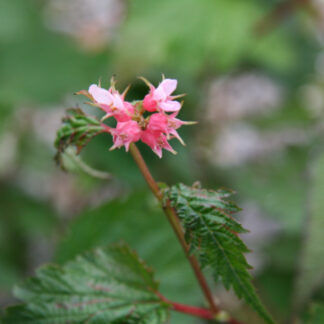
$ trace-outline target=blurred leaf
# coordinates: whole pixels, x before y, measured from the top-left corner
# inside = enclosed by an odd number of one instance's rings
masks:
[[[84,113],[81,109],[76,108],[76,109],[68,109],[68,115],[63,118],[63,124],[57,132],[57,136],[55,142],[55,146],[57,149],[57,153],[55,158],[58,163],[64,170],[65,167],[64,162],[65,160],[62,155],[66,150],[70,146],[74,146],[77,150],[78,154],[84,146],[88,144],[88,143],[92,138],[105,131],[103,124],[98,120],[94,117],[89,116]]]
[[[28,14],[26,14],[26,10],[28,10],[28,5],[26,5],[26,2],[20,1],[12,1],[0,0],[0,43],[7,42],[11,42],[22,33],[23,33],[26,28],[28,29]]]
[[[274,154],[271,158],[244,166],[230,169],[227,175],[233,182],[232,185],[235,188],[240,188],[240,193],[244,194],[244,198],[256,200],[268,215],[273,218],[281,224],[287,234],[293,234],[300,233],[303,221],[303,203],[306,192],[303,180],[303,175],[308,157],[303,148],[296,150],[288,150],[280,154]]]
[[[324,250],[323,239],[324,217],[324,153],[312,160],[309,169],[308,205],[307,218],[305,224],[304,240],[302,249],[302,253],[299,262],[299,269],[296,281],[295,300],[296,307],[298,307],[307,301],[314,291],[323,284],[324,278],[323,270],[324,268]]]
[[[185,230],[185,237],[191,251],[197,253],[202,267],[211,267],[215,281],[221,281],[227,290],[232,287],[238,297],[243,299],[254,308],[267,323],[274,323],[270,316],[264,308],[255,292],[254,288],[251,282],[252,277],[247,270],[251,268],[248,264],[243,253],[249,251],[237,234],[247,232],[237,221],[232,218],[231,214],[240,210],[236,205],[226,199],[232,194],[230,191],[222,190],[214,191],[202,189],[199,187],[188,187],[182,184],[178,184],[170,188],[166,193],[171,202],[171,206],[175,208]]]
[[[289,69],[296,64],[296,53],[290,45],[290,40],[281,33],[275,31],[269,36],[259,40],[254,33],[254,26],[263,14],[262,7],[259,1],[221,0],[216,1],[210,0],[203,0],[198,2],[194,0],[180,0],[176,1],[168,0],[161,2],[146,0],[140,0],[131,3],[130,15],[122,34],[117,58],[122,74],[133,73],[138,74],[151,65],[164,66],[172,71],[181,71],[191,74],[195,74],[204,68],[230,69],[244,60],[253,59],[277,69]]]
[[[280,323],[285,323],[289,319],[290,313],[291,299],[293,290],[293,286],[294,272],[280,269],[278,269],[270,264],[257,278],[256,283],[259,291],[262,292],[262,296],[264,301],[267,305],[271,313],[276,320]]]
[[[322,304],[312,304],[308,313],[308,320],[305,321],[305,324],[317,324],[324,323],[324,305]]]
[[[20,279],[18,266],[13,264],[10,264],[10,261],[5,259],[5,256],[4,256],[0,254],[0,289],[1,287],[0,297],[1,299],[1,294],[6,290],[11,290],[12,286],[13,285]]]
[[[0,212],[1,216],[0,223],[0,232],[0,249],[5,246],[5,241],[9,239],[7,236],[11,230],[15,232],[15,236],[14,240],[17,240],[20,235],[33,237],[40,235],[48,236],[53,230],[57,224],[56,213],[47,205],[31,198],[22,193],[15,187],[0,185],[1,194],[0,197]],[[3,242],[2,239],[2,234],[3,236]]]
[[[279,271],[283,273],[287,272],[291,273],[295,272],[296,262],[300,252],[300,234],[290,235],[286,233],[281,235],[280,235],[273,241],[269,242],[263,249],[263,251],[267,257],[268,263],[269,261],[269,266],[273,267]]]
[[[86,253],[62,267],[52,265],[44,266],[37,271],[36,277],[31,278],[21,285],[15,288],[15,295],[26,303],[8,308],[3,320],[4,323],[31,323],[35,324],[50,320],[51,323],[120,323],[136,323],[149,324],[154,323],[158,324],[166,321],[168,317],[167,307],[155,293],[159,287],[153,276],[152,270],[147,267],[141,259],[124,244],[120,244]]]
[[[58,223],[55,212],[45,204],[31,198],[20,192],[18,188],[3,184],[0,184],[0,283],[0,304],[8,302],[12,285],[20,279],[25,271],[30,269],[29,267],[36,261],[37,263],[45,256],[39,255],[39,251],[29,251],[30,245],[32,241],[37,242],[38,247],[44,240],[50,242],[54,233],[58,227]],[[50,257],[47,252],[46,261]],[[30,255],[33,256],[31,261]]]
[[[91,81],[98,80],[99,76],[108,72],[110,54],[106,50],[98,53],[85,53],[80,50],[75,42],[68,38],[50,31],[44,21],[42,4],[36,1],[13,0],[15,1],[0,0],[0,40],[1,44],[0,61],[0,81],[2,85],[0,89],[0,100],[16,105],[23,104],[56,103],[68,93],[72,93],[87,86]]]

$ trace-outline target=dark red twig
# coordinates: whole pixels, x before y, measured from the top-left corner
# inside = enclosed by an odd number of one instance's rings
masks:
[[[175,311],[179,312],[206,319],[210,320],[214,318],[214,317],[211,311],[207,309],[196,307],[186,305],[174,302],[171,302],[172,308]]]
[[[155,292],[158,297],[164,302],[172,306],[172,310],[182,313],[201,318],[209,320],[217,319],[217,316],[209,309],[202,308],[183,304],[171,301],[158,292]],[[225,323],[230,324],[244,324],[232,318],[230,318],[225,321]]]

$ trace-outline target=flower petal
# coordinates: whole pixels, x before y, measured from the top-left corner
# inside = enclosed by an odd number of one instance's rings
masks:
[[[153,90],[152,91],[152,96],[153,100],[158,101],[163,101],[167,100],[167,96],[168,96],[165,92],[163,88],[164,87],[159,86],[159,87]]]
[[[167,101],[159,103],[159,107],[163,110],[167,112],[172,112],[179,111],[181,108],[181,104],[179,102],[170,100],[168,101]]]
[[[97,103],[109,105],[113,102],[113,97],[109,91],[105,89],[98,87],[96,84],[92,84],[89,88],[89,92]]]
[[[174,92],[177,86],[177,80],[175,79],[164,79],[160,84],[158,88],[162,88],[163,89],[166,96],[170,96],[172,92]]]

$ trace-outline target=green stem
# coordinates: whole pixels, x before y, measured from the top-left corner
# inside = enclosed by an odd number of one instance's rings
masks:
[[[209,288],[206,280],[200,269],[199,264],[195,256],[189,254],[189,247],[185,240],[183,230],[181,224],[175,211],[170,205],[169,201],[167,201],[165,206],[163,206],[164,213],[165,213],[180,243],[191,266],[194,272],[198,282],[210,306],[210,308],[213,314],[216,314],[220,312],[213,299],[213,296]],[[130,146],[130,151],[143,176],[153,193],[160,202],[162,202],[163,196],[157,184],[151,174],[140,152],[133,142]]]

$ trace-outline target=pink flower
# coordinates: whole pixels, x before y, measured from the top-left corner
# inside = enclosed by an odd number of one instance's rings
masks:
[[[177,154],[176,153],[170,145],[167,140],[166,136],[161,132],[155,132],[151,131],[147,128],[146,130],[142,132],[141,137],[142,142],[143,142],[149,146],[153,151],[155,153],[160,157],[158,158],[162,158],[162,149],[166,149],[174,154]]]
[[[176,130],[186,123],[176,118],[177,112],[170,115],[169,115],[162,113],[156,113],[152,114],[150,118],[147,126],[147,130],[151,132],[155,132],[164,133],[167,137],[168,140],[172,136],[176,138],[184,145],[184,143],[182,139]]]
[[[142,131],[137,122],[132,120],[124,122],[118,122],[117,125],[115,129],[111,129],[110,131],[113,136],[113,141],[114,143],[110,150],[111,150],[125,146],[126,152],[127,150],[128,152],[130,143],[135,142],[137,142],[141,137]]]
[[[116,118],[116,120],[120,122],[124,122],[132,119],[132,115],[134,114],[134,108],[132,104],[124,100],[125,94],[121,94],[116,90],[112,88],[108,90],[102,88],[94,84],[90,86],[88,91],[89,93],[100,108],[106,112],[106,114],[103,118],[103,120],[108,118],[112,116]]]
[[[160,113],[155,113],[151,115],[147,126],[147,130],[148,130],[151,132],[157,132],[161,133],[162,132],[167,134],[168,132],[168,117],[166,114]]]
[[[111,81],[111,86],[108,90],[103,88],[99,85],[93,84],[89,87],[88,91],[82,90],[77,93],[84,95],[90,99],[93,105],[99,107],[105,112],[105,116],[100,120],[103,121],[112,116],[117,122],[116,128],[112,128],[103,123],[106,132],[110,133],[113,137],[113,145],[111,149],[119,148],[124,146],[127,152],[131,143],[141,140],[150,147],[161,158],[163,149],[176,153],[170,145],[168,141],[173,138],[177,138],[183,145],[184,143],[176,130],[185,124],[192,124],[192,122],[185,122],[176,118],[181,108],[181,104],[175,100],[181,96],[171,96],[177,86],[177,80],[173,79],[163,79],[156,89],[147,79],[142,78],[149,87],[149,92],[142,101],[138,100],[131,103],[126,101],[125,98],[128,88],[121,94],[116,90],[114,78]]]
[[[177,84],[177,80],[173,79],[165,79],[161,82],[157,88],[156,88],[147,81],[143,79],[150,87],[150,92],[145,97],[143,101],[143,105],[144,109],[150,112],[153,112],[157,110],[161,110],[167,112],[175,112],[181,110],[181,104],[173,99],[176,97],[170,95],[176,90]]]

